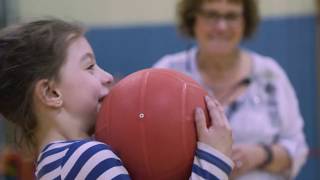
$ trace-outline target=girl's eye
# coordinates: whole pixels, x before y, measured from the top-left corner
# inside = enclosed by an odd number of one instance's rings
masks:
[[[95,65],[93,64],[90,65],[86,68],[89,70],[93,69]]]

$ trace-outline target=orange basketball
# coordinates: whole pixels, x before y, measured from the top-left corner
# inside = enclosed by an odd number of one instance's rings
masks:
[[[145,69],[127,76],[114,86],[103,102],[98,118],[96,126],[96,139],[112,146],[113,149],[122,160],[131,177],[138,180],[150,179],[154,180],[159,179],[163,180],[166,179],[171,180],[188,179],[191,174],[191,171],[196,144],[196,132],[194,120],[194,111],[196,107],[200,107],[205,108],[205,102],[204,97],[207,93],[204,89],[189,77],[173,70],[157,69]]]

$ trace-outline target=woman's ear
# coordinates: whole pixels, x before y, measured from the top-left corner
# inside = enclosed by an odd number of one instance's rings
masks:
[[[53,107],[57,108],[62,106],[63,102],[62,97],[62,95],[59,90],[55,88],[54,83],[55,82],[52,82],[47,79],[42,79],[37,82],[35,86],[35,95],[40,102],[47,106]]]

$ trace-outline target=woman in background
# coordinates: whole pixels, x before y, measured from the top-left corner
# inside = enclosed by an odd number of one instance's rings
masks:
[[[233,179],[246,180],[270,180],[294,178],[305,162],[308,150],[303,131],[303,120],[299,110],[297,98],[290,82],[284,71],[273,59],[239,47],[240,42],[252,35],[259,20],[256,0],[181,0],[177,7],[177,12],[179,20],[179,29],[185,36],[196,39],[196,47],[178,53],[164,56],[153,67],[174,69],[188,74],[205,87],[224,106],[233,131],[234,141],[232,157],[236,165],[233,175]]]

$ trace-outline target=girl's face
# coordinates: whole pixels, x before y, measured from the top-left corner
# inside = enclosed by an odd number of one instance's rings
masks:
[[[232,51],[236,49],[242,38],[243,33],[244,29],[243,11],[243,7],[241,3],[228,2],[228,0],[218,0],[214,1],[205,1],[200,8],[199,12],[197,13],[194,28],[195,36],[197,40],[200,49],[203,51],[220,55],[231,53]]]
[[[113,82],[113,76],[100,68],[96,63],[95,57],[91,47],[88,42],[84,37],[81,37],[76,39],[72,42],[68,48],[66,57],[64,65],[60,68],[58,87],[61,93],[63,102],[63,107],[65,111],[75,118],[82,120],[89,125],[93,125],[102,102],[102,99],[108,94],[109,90],[108,85]]]

